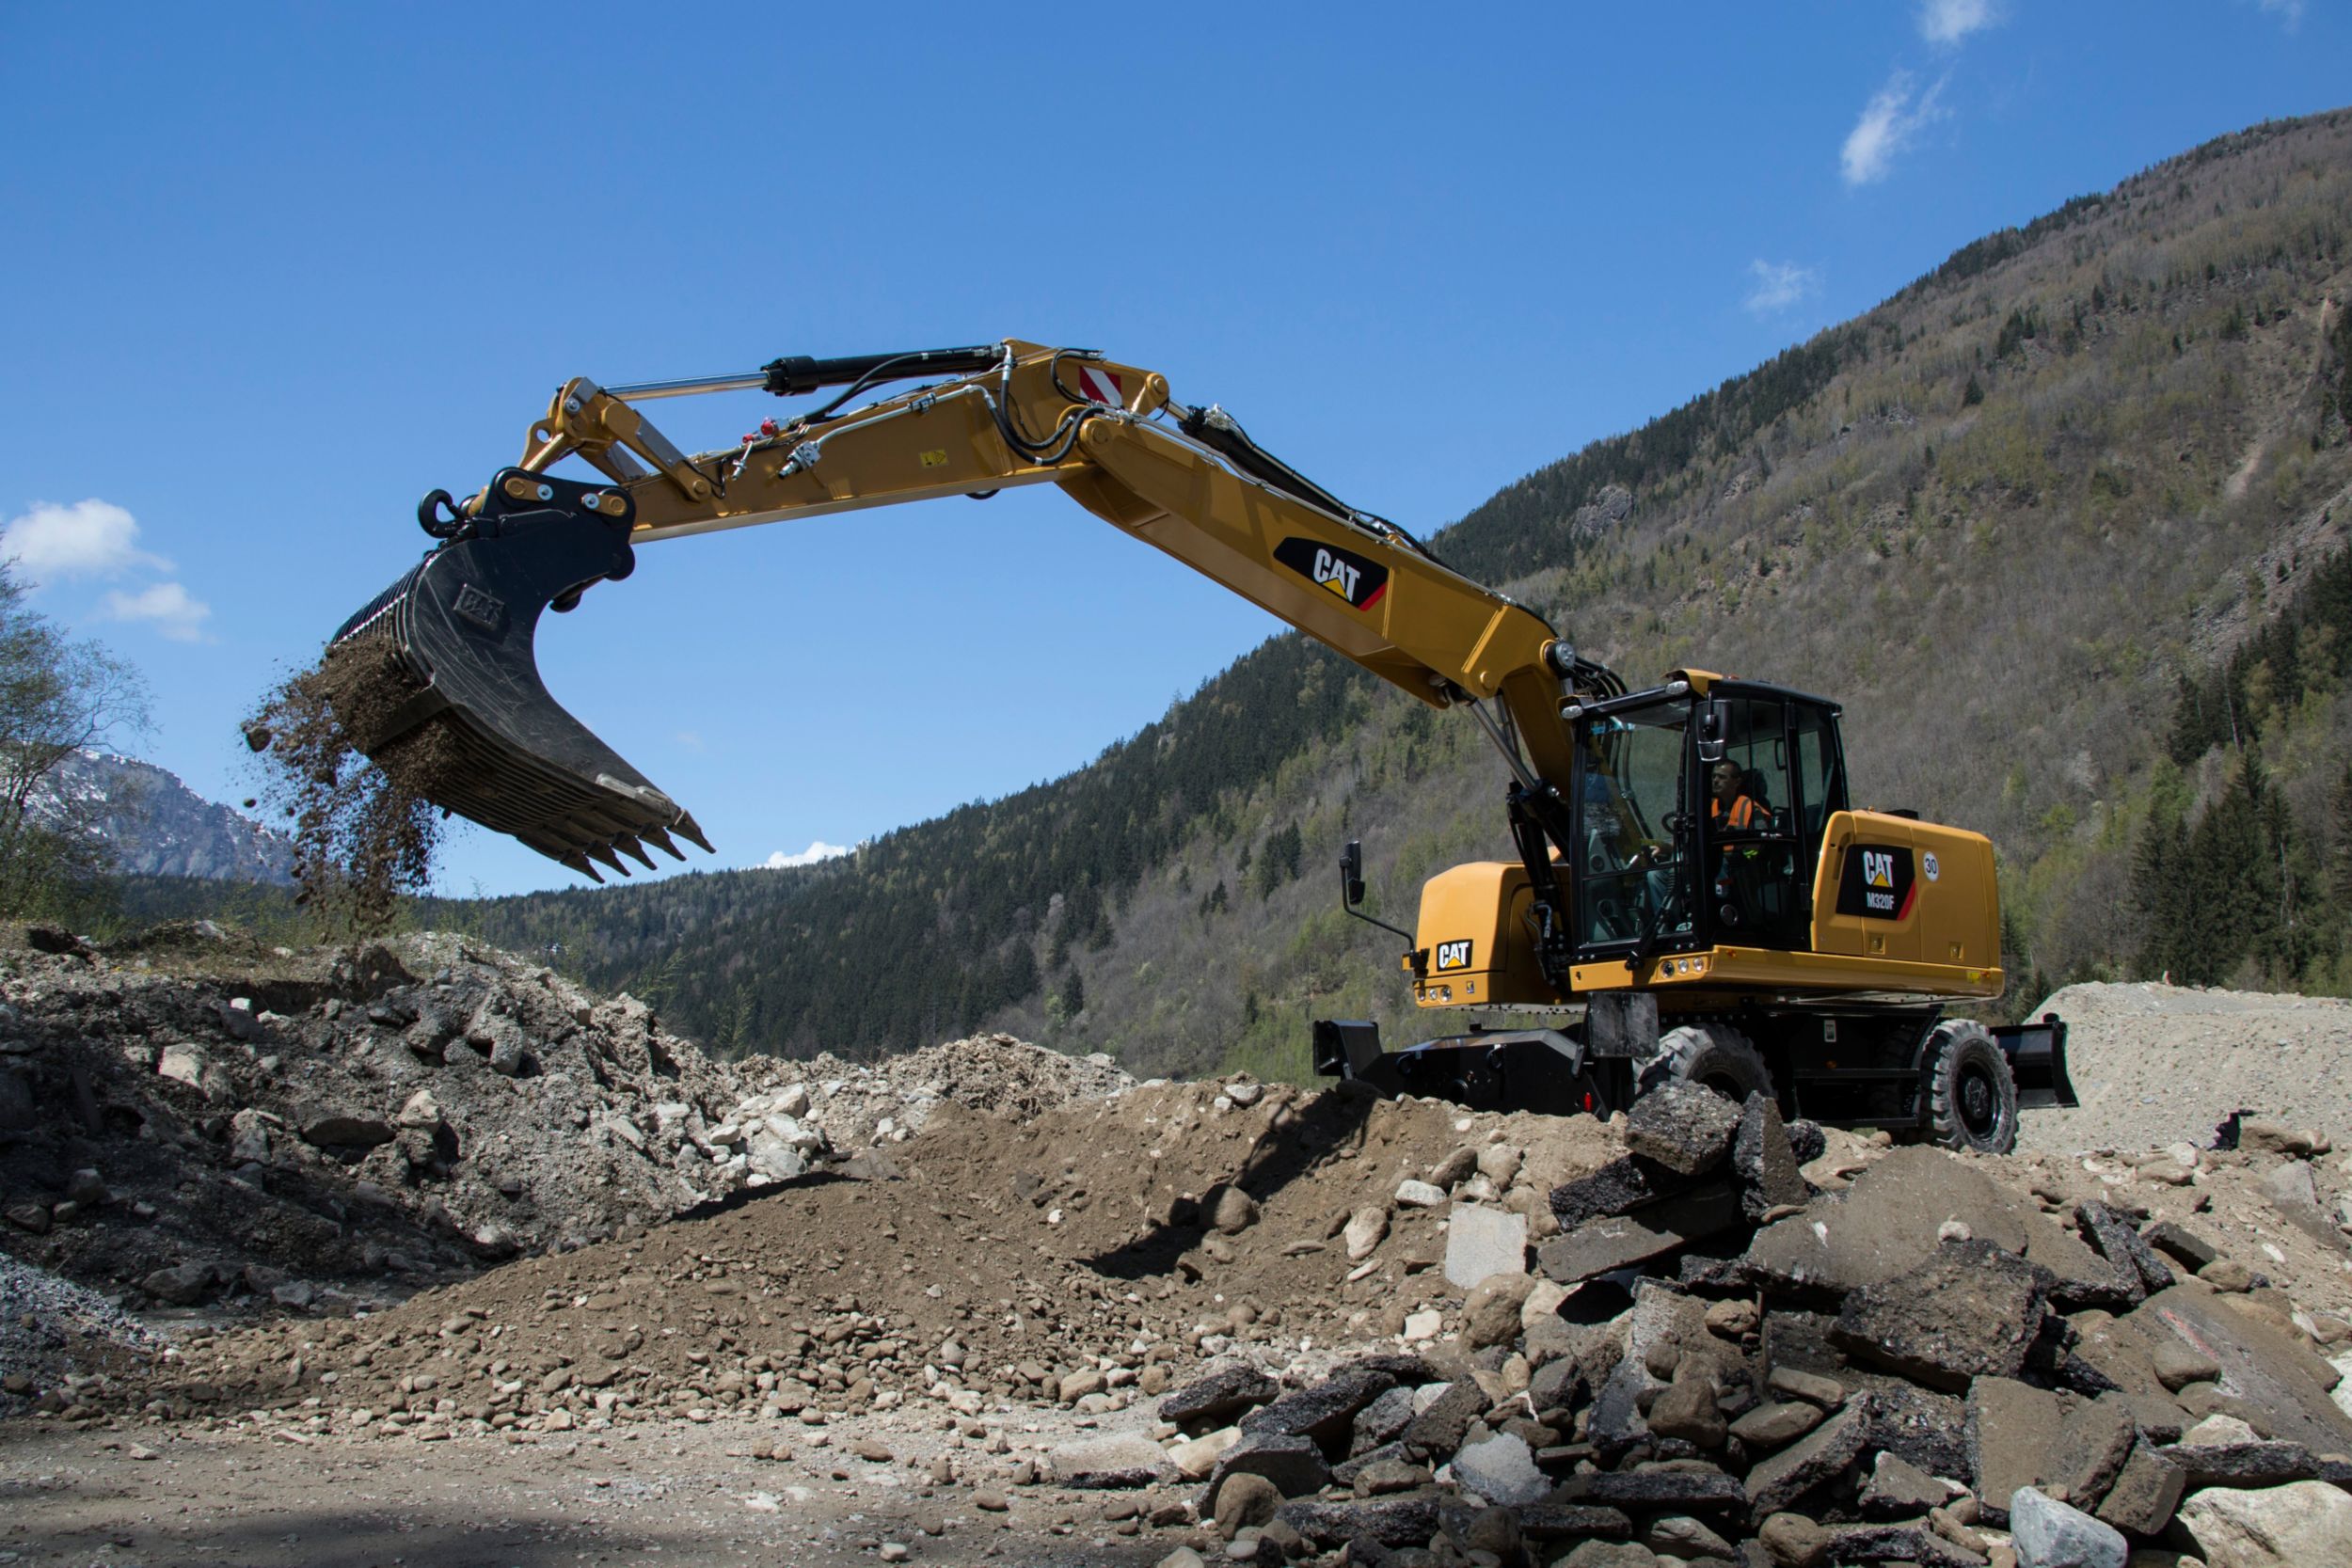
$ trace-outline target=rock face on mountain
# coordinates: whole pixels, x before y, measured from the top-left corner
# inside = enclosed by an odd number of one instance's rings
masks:
[[[285,884],[291,883],[292,843],[283,835],[229,807],[203,800],[176,775],[157,766],[120,755],[85,751],[71,755],[44,783],[30,803],[35,817],[54,823],[72,813],[87,831],[102,836],[114,853],[114,868],[120,874]]]

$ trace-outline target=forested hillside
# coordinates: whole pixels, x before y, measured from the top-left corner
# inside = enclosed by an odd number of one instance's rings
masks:
[[[1996,842],[2020,985],[2167,966],[2198,976],[2344,990],[2349,781],[2351,628],[2339,551],[2352,510],[2352,112],[2236,134],[1961,251],[1890,300],[1627,435],[1605,440],[1508,486],[1434,541],[1449,562],[1532,604],[1639,686],[1683,663],[1765,676],[1841,697],[1858,796],[1988,831]],[[1501,768],[1470,725],[1393,696],[1316,645],[1275,639],[1070,777],[888,835],[840,863],[437,907],[426,914],[658,1000],[675,1025],[725,1051],[879,1053],[915,1047],[988,1023],[1120,1057],[1143,1072],[1244,1064],[1301,1073],[1310,1017],[1372,1014],[1407,1031],[1391,941],[1339,914],[1332,868],[1343,838],[1362,837],[1378,902],[1405,924],[1422,877],[1458,859],[1503,854]],[[2253,907],[2267,936],[2209,940],[2213,911]]]

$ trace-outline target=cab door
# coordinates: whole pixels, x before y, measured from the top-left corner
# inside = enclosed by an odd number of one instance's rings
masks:
[[[1730,694],[1712,703],[1723,744],[1723,758],[1700,765],[1697,791],[1705,837],[1702,856],[1714,940],[1726,945],[1801,949],[1807,942],[1810,911],[1800,865],[1797,811],[1791,788],[1789,704],[1777,696]],[[1726,767],[1737,771],[1736,782],[1718,773]]]
[[[1815,905],[1815,879],[1820,875],[1820,850],[1830,818],[1848,808],[1848,790],[1838,721],[1841,709],[1833,705],[1798,699],[1790,703],[1794,767],[1792,780],[1800,907],[1809,910]]]

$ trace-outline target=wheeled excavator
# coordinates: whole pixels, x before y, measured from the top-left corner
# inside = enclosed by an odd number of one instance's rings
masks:
[[[1345,503],[1263,449],[1220,406],[1180,404],[1162,374],[1089,351],[1008,341],[851,357],[783,356],[745,374],[609,387],[569,379],[530,427],[520,459],[463,499],[435,490],[419,508],[432,551],[341,628],[326,652],[367,695],[346,705],[351,741],[378,763],[430,752],[420,789],[432,801],[589,875],[707,840],[691,815],[556,704],[538,676],[532,643],[543,610],[570,611],[592,587],[628,577],[637,546],[720,530],[1050,483],[1093,515],[1239,594],[1421,703],[1467,715],[1500,753],[1514,859],[1452,866],[1423,886],[1399,971],[1418,1007],[1549,1019],[1543,1027],[1468,1028],[1387,1052],[1374,1023],[1334,1020],[1313,1025],[1318,1071],[1486,1108],[1608,1113],[1669,1077],[1776,1097],[1785,1115],[1899,1130],[1957,1147],[2000,1151],[2014,1143],[2020,1105],[2073,1103],[2060,1021],[1990,1030],[1946,1009],[2004,990],[1994,855],[1984,835],[1851,802],[1836,703],[1788,687],[1686,668],[1636,691],[1525,606],[1454,571],[1407,529]],[[787,399],[832,394],[716,451],[682,452],[644,412],[659,399],[757,388]],[[1361,850],[1350,842],[1340,864],[1343,906],[1366,921]]]

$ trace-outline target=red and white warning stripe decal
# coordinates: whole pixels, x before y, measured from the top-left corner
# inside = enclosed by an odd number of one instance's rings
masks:
[[[1122,384],[1118,376],[1097,366],[1089,365],[1081,368],[1079,374],[1079,389],[1083,396],[1093,402],[1117,407],[1125,407]]]

